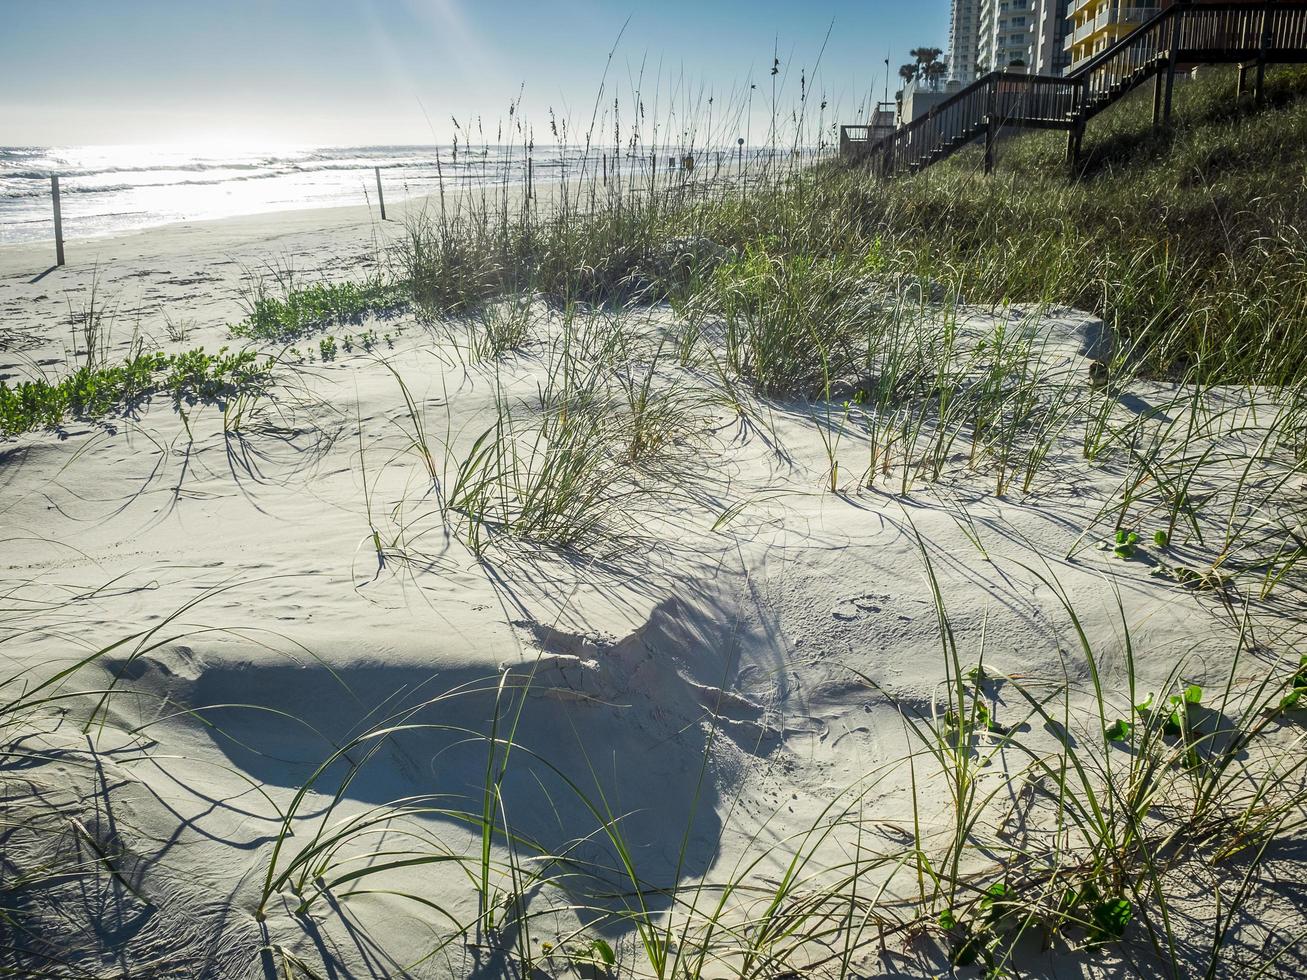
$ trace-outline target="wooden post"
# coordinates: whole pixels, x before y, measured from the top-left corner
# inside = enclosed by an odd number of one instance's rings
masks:
[[[986,134],[984,164],[984,173],[988,175],[992,172],[994,165],[994,145],[997,133],[997,117],[996,110],[997,80],[991,80],[988,95],[988,110],[986,118]]]
[[[62,234],[61,209],[60,199],[59,176],[51,175],[52,187],[53,215],[57,266],[65,265],[64,244]]]
[[[1160,126],[1162,119],[1163,75],[1159,65],[1159,70],[1155,73],[1155,78],[1153,102],[1153,128],[1156,129]]]
[[[1068,133],[1067,162],[1073,178],[1078,173],[1083,137],[1086,123],[1083,117],[1074,121]]]
[[[1261,24],[1259,48],[1259,53],[1256,65],[1256,73],[1254,85],[1254,103],[1260,109],[1264,104],[1264,84],[1270,26],[1269,21],[1271,3],[1267,3],[1263,8],[1261,14]]]
[[[533,158],[528,157],[527,184],[527,193],[526,195],[528,200],[532,199],[533,195]]]
[[[1173,92],[1180,35],[1181,20],[1185,12],[1185,5],[1182,4],[1173,10],[1172,19],[1170,44],[1167,56],[1163,116],[1164,121],[1169,123],[1171,117],[1173,101]]]
[[[1248,67],[1241,62],[1237,68],[1237,81],[1236,98],[1241,97],[1247,90],[1247,71]]]
[[[603,185],[607,187],[607,157],[606,152],[602,154],[603,180]]]
[[[379,166],[374,168],[380,211],[381,220],[386,220],[386,212]]]

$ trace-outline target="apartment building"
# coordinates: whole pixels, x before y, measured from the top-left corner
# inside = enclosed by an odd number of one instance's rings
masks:
[[[977,57],[979,50],[979,25],[981,0],[952,0],[949,41],[949,80],[967,84],[977,78]]]
[[[1068,11],[1070,30],[1063,43],[1069,55],[1069,68],[1073,70],[1108,47],[1122,36],[1134,30],[1166,4],[1156,0],[1071,0]]]
[[[1019,63],[1029,65],[1031,9],[1030,0],[981,0],[979,14],[979,32],[976,69],[978,74]]]
[[[1071,61],[1071,51],[1065,40],[1071,29],[1069,15],[1072,0],[1030,0],[1030,54],[1026,61],[1034,73],[1045,75],[1064,75],[1069,68]]]

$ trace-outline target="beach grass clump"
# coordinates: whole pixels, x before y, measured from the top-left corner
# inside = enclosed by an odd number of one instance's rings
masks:
[[[463,541],[474,554],[481,554],[497,537],[567,550],[613,537],[623,500],[635,491],[622,492],[623,479],[609,448],[605,421],[594,411],[550,412],[537,421],[524,422],[514,418],[512,410],[502,401],[496,423],[478,436],[465,456],[456,462],[448,492],[448,509],[463,526]]]
[[[710,281],[710,307],[720,312],[725,328],[725,349],[728,366],[768,396],[820,395],[832,379],[844,376],[859,365],[873,316],[866,298],[866,262],[860,256],[815,256],[768,251],[763,247],[750,244],[740,257],[718,264]]]
[[[431,214],[424,210],[406,218],[404,234],[395,247],[394,254],[399,292],[427,319],[436,319],[466,313],[503,292],[509,279],[504,275],[504,224],[486,221],[478,222]]]
[[[447,333],[455,347],[463,351],[470,362],[494,361],[521,350],[529,341],[538,316],[533,296],[529,294],[511,294],[486,302],[457,326],[466,326],[466,333],[458,331],[452,323]]]
[[[513,542],[566,550],[590,549],[603,555],[612,552],[637,529],[636,516],[670,494],[678,471],[673,462],[677,448],[694,440],[707,426],[707,416],[695,410],[699,402],[678,394],[675,386],[658,377],[658,351],[645,364],[634,357],[618,365],[608,343],[592,346],[599,339],[625,335],[604,316],[565,316],[563,329],[550,348],[548,380],[531,399],[523,399],[499,390],[494,423],[481,432],[466,451],[446,446],[447,519],[473,554],[482,555],[492,544]]]
[[[156,394],[167,393],[176,405],[220,401],[233,396],[260,392],[271,382],[272,362],[249,350],[231,351],[224,347],[214,354],[200,348],[172,355],[138,350],[118,364],[107,366],[84,365],[62,378],[51,380],[43,378],[20,382],[12,387],[0,381],[0,435],[11,436],[40,429],[57,428],[70,419],[98,420],[116,411],[133,408]]]

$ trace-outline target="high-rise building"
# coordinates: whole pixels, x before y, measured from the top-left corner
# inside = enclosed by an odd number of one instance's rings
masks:
[[[979,33],[976,71],[979,74],[1016,65],[1028,66],[1030,53],[1030,0],[981,0],[979,15]]]
[[[1026,59],[1033,73],[1044,75],[1064,75],[1071,64],[1071,53],[1065,39],[1070,31],[1069,9],[1073,0],[1030,0],[1031,21],[1029,26],[1030,36],[1030,56]]]
[[[981,0],[952,0],[949,43],[949,80],[968,84],[978,76],[976,60],[979,48],[979,21]]]
[[[1071,0],[1068,12],[1071,30],[1064,43],[1070,55],[1070,67],[1074,69],[1111,45],[1119,38],[1131,32],[1156,13],[1160,7],[1168,5],[1157,0]]]

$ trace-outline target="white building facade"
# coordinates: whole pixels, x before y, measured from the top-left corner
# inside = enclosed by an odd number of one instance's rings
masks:
[[[1071,64],[1071,50],[1066,40],[1071,30],[1069,15],[1071,0],[1030,0],[1031,21],[1030,26],[1030,56],[1026,59],[1032,72],[1043,75],[1065,75]]]
[[[952,0],[950,24],[950,78],[966,84],[991,70],[1019,65],[1034,73],[1049,75],[1063,75],[1070,64],[1071,54],[1066,40],[1070,26],[1068,15],[1073,0]]]
[[[952,0],[949,43],[949,80],[967,84],[977,77],[977,60],[980,36],[979,32],[981,0]]]
[[[1030,52],[1030,0],[981,0],[979,20],[979,39],[976,70],[980,74],[1018,64],[1027,66]]]

